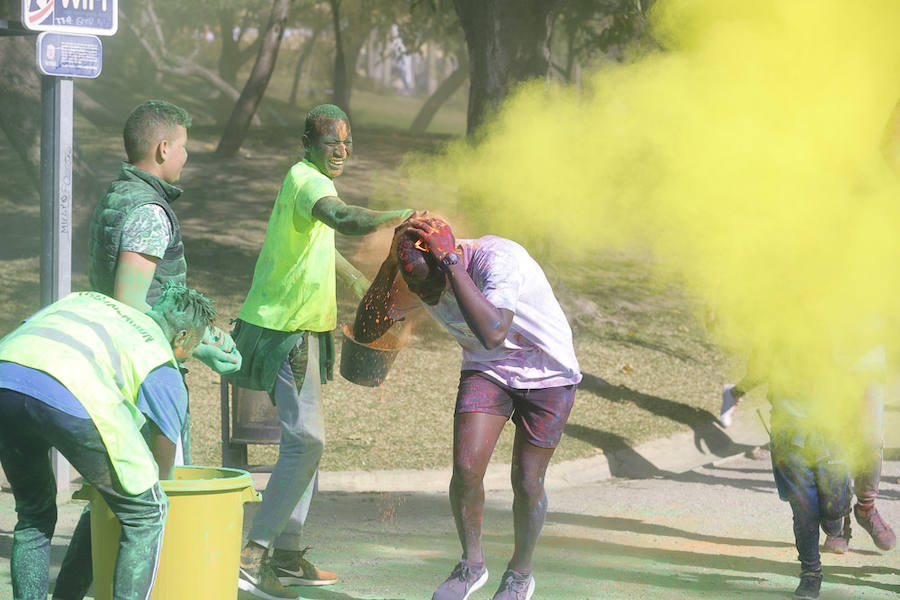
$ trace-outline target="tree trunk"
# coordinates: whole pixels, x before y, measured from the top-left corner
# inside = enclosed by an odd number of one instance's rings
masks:
[[[77,83],[73,86],[75,110],[78,114],[84,117],[91,123],[96,126],[108,126],[119,127],[123,125],[113,115],[111,111],[88,94]]]
[[[295,67],[292,85],[288,103],[292,107],[296,107],[297,92],[302,71],[304,65],[311,54],[317,39],[321,32],[321,28],[317,27],[312,32],[311,36],[306,40]]]
[[[451,75],[444,79],[434,92],[425,102],[414,119],[409,129],[409,133],[418,134],[424,133],[435,115],[440,108],[461,86],[469,76],[469,69],[468,62],[460,59],[459,66]]]
[[[258,36],[248,47],[241,49],[240,44],[246,32],[249,19],[245,18],[241,25],[240,34],[237,40],[234,40],[233,31],[236,24],[234,7],[230,5],[224,5],[219,10],[219,23],[221,31],[220,37],[222,46],[218,60],[218,72],[220,77],[232,86],[236,86],[237,73],[247,60],[258,52],[263,36]]]
[[[263,96],[275,66],[289,11],[291,0],[274,0],[272,11],[256,61],[249,77],[227,123],[216,151],[221,156],[234,156],[240,147],[252,119]]]
[[[239,65],[238,61],[239,51],[239,41],[235,41],[232,34],[235,24],[235,12],[233,6],[227,4],[219,7],[218,11],[220,29],[221,47],[220,54],[218,60],[218,72],[220,77],[225,81],[234,86],[236,85],[236,78]]]
[[[350,112],[350,85],[346,63],[341,25],[340,10],[341,0],[330,0],[331,7],[335,41],[335,53],[333,73],[333,88],[332,103],[343,109],[349,116]]]
[[[365,30],[364,34],[360,33],[362,30],[360,27],[350,28],[342,36],[342,45],[344,46],[345,88],[345,105],[341,107],[350,115],[350,107],[352,92],[357,73],[356,66],[363,48],[369,36],[370,29],[364,24]]]
[[[17,36],[6,38],[0,38],[0,79],[4,85],[3,99],[0,103],[0,126],[21,160],[29,178],[36,190],[40,191],[40,147],[42,119],[41,106],[41,85],[40,78],[34,64],[35,58],[35,38],[31,36]]]
[[[430,95],[434,94],[439,85],[438,78],[436,74],[437,68],[436,64],[437,60],[434,41],[423,46],[426,61],[426,84],[427,93]]]
[[[467,133],[472,137],[492,110],[496,110],[516,83],[535,78],[546,78],[550,68],[549,40],[553,21],[560,0],[453,0],[465,34],[470,64],[470,88],[467,117]]]

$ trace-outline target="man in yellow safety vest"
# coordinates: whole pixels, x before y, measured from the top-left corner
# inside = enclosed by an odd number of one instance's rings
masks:
[[[18,517],[10,558],[14,598],[46,600],[49,583],[50,542],[56,523],[56,486],[47,451],[54,446],[100,494],[123,526],[113,581],[115,599],[149,599],[158,564],[168,501],[158,481],[171,476],[177,442],[185,416],[188,396],[177,363],[188,358],[212,325],[216,314],[207,298],[180,285],[170,285],[146,314],[97,292],[75,292],[41,310],[0,341],[0,460],[15,497]]]

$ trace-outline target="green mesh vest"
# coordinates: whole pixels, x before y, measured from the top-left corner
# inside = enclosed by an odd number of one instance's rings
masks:
[[[113,295],[116,268],[121,245],[122,231],[126,216],[134,209],[147,204],[156,204],[164,209],[172,225],[172,238],[163,256],[158,263],[147,296],[147,302],[152,305],[161,293],[162,284],[169,281],[186,284],[186,263],[179,222],[168,203],[181,196],[181,190],[151,174],[123,161],[118,179],[111,183],[106,193],[95,209],[91,224],[89,275],[91,288],[109,296]]]

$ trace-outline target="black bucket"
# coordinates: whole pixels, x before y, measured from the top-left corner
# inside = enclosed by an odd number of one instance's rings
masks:
[[[369,387],[377,387],[384,381],[402,345],[398,337],[388,332],[367,345],[357,341],[353,337],[350,324],[343,327],[343,338],[340,367],[340,375],[352,383]]]

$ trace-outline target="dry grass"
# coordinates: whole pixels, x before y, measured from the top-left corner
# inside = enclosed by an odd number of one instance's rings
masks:
[[[709,422],[718,408],[720,384],[726,379],[726,360],[711,346],[693,316],[696,308],[675,283],[660,277],[640,250],[610,252],[577,263],[543,262],[574,328],[577,353],[586,376],[557,456],[562,459],[588,456]],[[379,389],[362,388],[338,378],[324,388],[328,443],[322,466],[325,470],[441,467],[449,464],[453,408],[461,351],[448,335],[429,320],[413,322],[411,339],[400,354],[387,382]],[[174,207],[181,220],[188,255],[190,284],[214,296],[223,319],[235,317],[249,285],[271,206],[285,171],[299,157],[296,122],[291,127],[255,131],[239,157],[222,161],[211,154],[219,132],[199,126],[191,129],[190,158],[181,180],[186,193]],[[9,146],[0,146],[0,168],[10,177],[0,194],[0,302],[5,309],[0,316],[0,334],[11,330],[19,320],[38,307],[39,206],[36,193],[27,186]],[[405,183],[398,166],[406,151],[432,152],[448,139],[438,135],[417,138],[380,126],[380,118],[359,118],[354,126],[356,156],[337,186],[346,201],[365,205],[387,187]],[[219,379],[197,362],[189,375],[195,463],[220,463]],[[119,127],[97,128],[78,120],[76,132],[80,153],[93,164],[101,190],[116,173],[121,155]],[[86,287],[87,222],[98,192],[96,188],[75,197],[74,289]],[[338,247],[372,277],[388,247],[385,235],[360,239],[338,238]],[[351,320],[355,304],[339,285],[339,323]],[[251,462],[272,463],[276,447],[251,447]],[[494,456],[506,461],[511,451],[512,427],[506,429]],[[370,106],[357,111],[362,116],[379,113],[372,94],[367,95]],[[606,379],[612,386],[597,385],[597,378]]]

